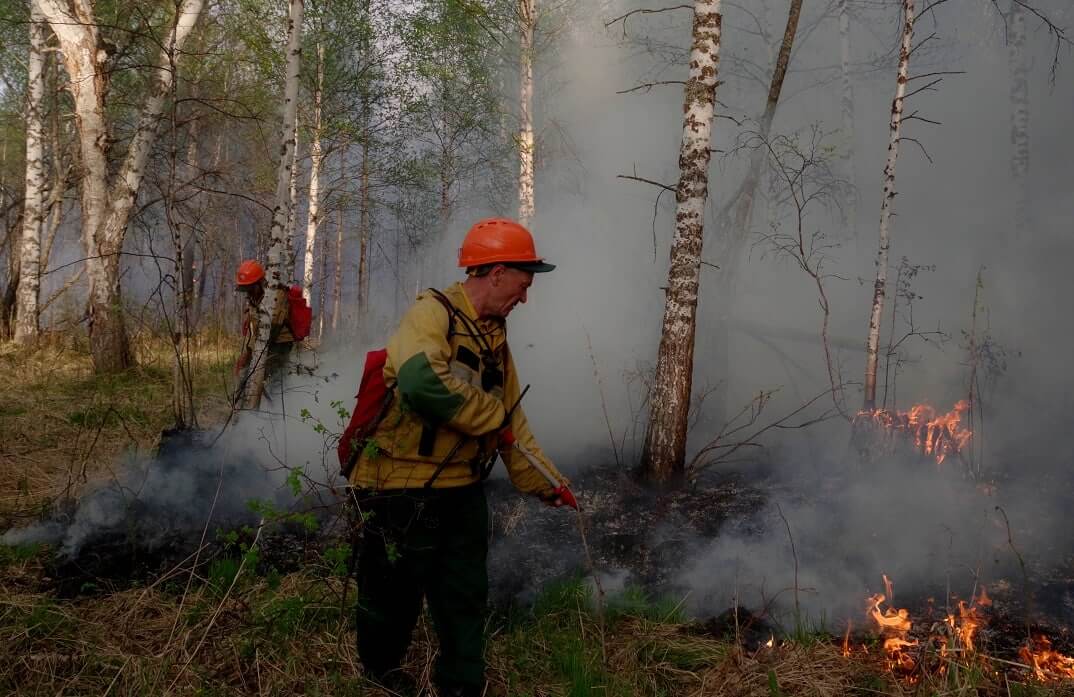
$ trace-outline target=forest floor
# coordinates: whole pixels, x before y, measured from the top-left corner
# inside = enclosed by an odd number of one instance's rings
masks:
[[[86,585],[71,597],[56,591],[54,550],[42,546],[0,547],[0,693],[26,695],[291,694],[386,695],[364,678],[355,650],[352,620],[356,592],[347,575],[348,549],[338,536],[303,552],[300,562],[282,571],[266,563],[236,535],[201,565],[182,559],[155,574]],[[537,575],[525,571],[517,555],[549,558],[548,549],[527,548],[493,554],[491,571],[500,593],[527,596],[524,604],[498,604],[489,625],[489,695],[742,695],[1074,695],[1074,686],[1036,683],[1023,672],[1008,672],[989,658],[951,654],[909,680],[889,673],[877,638],[867,652],[844,657],[840,637],[799,625],[765,637],[725,616],[700,623],[685,617],[679,601],[627,587],[603,597],[589,582],[550,568]],[[70,337],[53,337],[32,352],[0,345],[0,367],[6,377],[0,409],[0,531],[29,524],[101,479],[114,478],[122,454],[153,452],[171,421],[171,347],[151,337],[134,342],[138,367],[118,376],[94,377],[84,343]],[[222,423],[228,412],[226,393],[235,346],[227,336],[200,338],[196,351],[195,389],[201,424]],[[604,520],[598,563],[614,563],[618,553],[645,557],[643,579],[658,587],[662,557],[682,552],[674,545],[641,550],[631,531]],[[748,487],[726,481],[707,490],[705,501],[725,516],[746,515],[761,495]],[[427,685],[436,646],[431,626],[423,617],[406,668],[420,685]],[[695,519],[682,498],[662,497],[662,515],[706,527],[713,518]],[[502,526],[530,524],[508,501],[493,506]],[[649,510],[650,496],[640,489],[627,493],[636,510]],[[568,531],[573,522],[565,514],[553,524]],[[629,489],[624,480],[608,484]]]

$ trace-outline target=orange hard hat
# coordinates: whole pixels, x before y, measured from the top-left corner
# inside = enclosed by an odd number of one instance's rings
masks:
[[[250,285],[258,282],[265,277],[265,271],[261,264],[255,260],[244,260],[239,266],[236,273],[236,284],[240,286]]]
[[[465,268],[476,267],[492,264],[503,264],[537,273],[551,271],[556,267],[543,261],[537,254],[531,233],[523,226],[517,222],[506,218],[488,218],[474,224],[465,237],[459,252],[458,266]]]

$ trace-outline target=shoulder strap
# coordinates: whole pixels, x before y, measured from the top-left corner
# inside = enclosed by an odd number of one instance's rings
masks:
[[[446,295],[437,289],[433,288],[428,289],[434,296],[447,310],[449,314],[449,339],[455,332],[454,327],[455,317],[461,319],[466,326],[468,333],[473,337],[481,344],[484,354],[489,357],[493,356],[493,351],[484,334],[473,320],[455,306]]]
[[[447,296],[437,289],[433,288],[428,289],[446,310],[449,317],[448,340],[456,333],[455,330],[456,315],[461,314]]]

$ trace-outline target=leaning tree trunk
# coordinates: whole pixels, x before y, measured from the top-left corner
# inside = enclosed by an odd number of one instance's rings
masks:
[[[69,77],[69,88],[73,97],[80,147],[82,236],[90,285],[88,306],[90,345],[95,371],[112,372],[130,367],[131,358],[121,303],[120,282],[120,258],[127,227],[141,183],[149,153],[157,136],[166,98],[170,92],[175,73],[170,68],[200,15],[204,0],[184,0],[177,10],[174,23],[162,46],[158,67],[153,70],[152,85],[120,170],[110,184],[108,174],[108,151],[109,135],[105,99],[108,78],[107,53],[102,46],[92,5],[85,0],[35,0],[57,38]]]
[[[677,188],[676,229],[671,248],[668,284],[660,344],[650,400],[650,413],[643,454],[643,465],[647,478],[656,481],[666,480],[684,469],[688,418],[692,383],[693,358],[705,205],[708,194],[708,169],[711,151],[711,130],[714,112],[720,49],[721,27],[720,0],[695,0],[689,77],[684,92],[684,123],[679,162],[680,176]]]
[[[268,291],[258,307],[258,332],[254,342],[252,363],[245,387],[244,406],[249,409],[258,409],[265,382],[265,371],[270,341],[271,319],[275,314],[278,290],[285,288],[284,270],[290,235],[288,223],[292,209],[291,177],[295,164],[297,105],[301,51],[301,35],[305,0],[289,0],[288,40],[281,126],[278,137],[280,157],[277,173],[277,182],[266,268]]]
[[[738,291],[738,282],[745,263],[745,250],[750,234],[758,189],[768,155],[768,142],[789,64],[803,4],[802,0],[792,0],[789,7],[785,30],[775,60],[765,107],[758,123],[758,142],[751,153],[748,170],[739,188],[719,214],[716,227],[721,233],[718,242],[722,248],[717,256],[723,261],[723,269],[716,279],[721,302],[716,313],[713,354],[720,375],[730,376],[730,321]],[[727,401],[730,391],[723,390],[723,412],[729,411]]]
[[[44,121],[43,114],[45,83],[45,56],[47,37],[47,25],[36,4],[31,6],[30,36],[26,120],[26,168],[20,278],[14,338],[19,343],[31,343],[39,334],[39,309],[42,229],[45,215],[44,196],[47,187],[44,157]]]
[[[851,52],[850,33],[849,0],[839,0],[839,24],[840,46],[841,80],[842,89],[841,100],[842,136],[845,142],[843,151],[844,171],[848,185],[845,214],[847,229],[852,237],[857,237],[856,222],[858,199],[854,161],[855,146],[854,99],[853,83],[850,71]]]
[[[518,142],[520,158],[519,195],[519,221],[523,226],[530,227],[535,210],[534,189],[534,150],[535,144],[533,120],[533,79],[534,33],[536,21],[536,0],[519,0],[518,8],[520,31],[520,91],[519,102],[520,124]]]
[[[1026,37],[1025,12],[1019,1],[1012,0],[1008,21],[1008,51],[1010,78],[1011,133],[1011,169],[1015,201],[1014,239],[1004,236],[1006,243],[1016,245],[1023,242],[1028,226],[1029,211],[1028,200],[1028,177],[1030,162],[1029,123],[1029,103],[1028,73],[1025,52]]]
[[[904,20],[898,68],[896,90],[891,109],[888,153],[885,167],[879,229],[879,245],[875,263],[876,275],[867,342],[863,412],[873,412],[876,407],[876,390],[880,329],[884,306],[890,242],[890,224],[892,203],[896,194],[895,177],[903,111],[903,104],[907,85],[915,15],[915,0],[903,0]]]
[[[303,293],[307,302],[311,300],[315,263],[314,255],[317,234],[320,223],[320,206],[321,202],[320,179],[323,157],[321,140],[322,122],[321,110],[324,74],[324,43],[317,42],[317,82],[314,94],[314,122],[310,147],[311,163],[307,222],[306,231],[303,281]]]

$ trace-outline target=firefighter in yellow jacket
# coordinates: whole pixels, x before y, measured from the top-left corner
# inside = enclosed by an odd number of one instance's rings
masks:
[[[425,597],[441,642],[434,679],[441,695],[482,695],[484,687],[484,627],[488,588],[487,567],[488,513],[482,482],[497,453],[504,461],[513,485],[553,506],[576,505],[566,481],[536,444],[519,401],[520,385],[506,337],[505,319],[518,303],[524,303],[535,274],[554,269],[537,256],[530,232],[514,221],[500,218],[480,221],[466,234],[458,262],[467,271],[467,279],[441,292],[431,290],[421,294],[389,341],[383,379],[394,388],[393,401],[366,442],[349,477],[365,522],[359,550],[357,633],[359,655],[369,675],[400,692],[410,679],[399,670]]]

